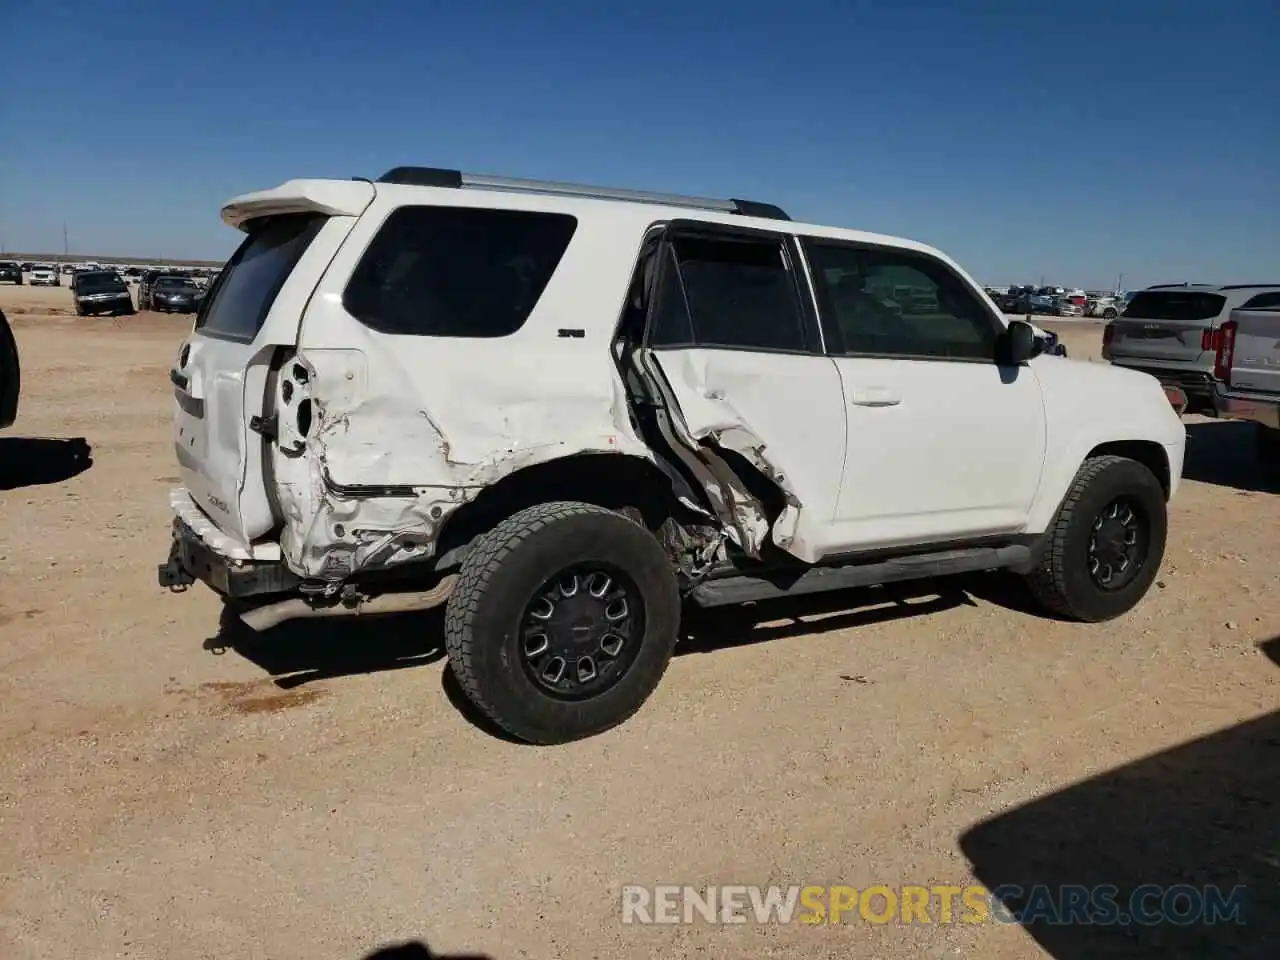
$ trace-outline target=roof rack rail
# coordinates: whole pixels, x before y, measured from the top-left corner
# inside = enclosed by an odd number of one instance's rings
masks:
[[[1267,288],[1280,287],[1280,283],[1252,283],[1248,284],[1231,284],[1222,286],[1218,289],[1225,290],[1249,289],[1260,288]]]
[[[375,182],[460,189],[466,188],[525,193],[535,193],[596,199],[616,200],[712,210],[768,219],[790,220],[789,216],[775,204],[734,198],[717,199],[594,186],[580,184],[465,173],[459,170],[416,166],[398,166],[385,173]]]

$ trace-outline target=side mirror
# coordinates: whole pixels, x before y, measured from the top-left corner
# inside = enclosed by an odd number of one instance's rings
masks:
[[[998,352],[997,361],[1006,365],[1017,365],[1027,362],[1039,353],[1041,344],[1033,326],[1025,321],[1016,319],[1010,321],[998,344]]]

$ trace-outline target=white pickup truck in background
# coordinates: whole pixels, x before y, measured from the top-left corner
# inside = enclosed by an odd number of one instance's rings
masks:
[[[1247,420],[1256,423],[1256,448],[1259,465],[1271,475],[1280,478],[1280,309],[1235,309],[1222,326],[1218,337],[1215,367],[1215,398],[1219,416],[1229,419]]]

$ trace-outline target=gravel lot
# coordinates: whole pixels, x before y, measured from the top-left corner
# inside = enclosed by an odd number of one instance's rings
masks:
[[[508,743],[477,724],[458,697],[441,656],[437,616],[293,624],[255,640],[226,619],[206,588],[169,596],[154,585],[168,542],[167,490],[177,478],[169,442],[169,364],[190,324],[185,317],[73,318],[63,289],[0,288],[23,355],[24,387],[18,423],[0,437],[0,956],[7,958],[363,958],[385,944],[419,940],[436,953],[512,957],[837,958],[1170,956],[1215,945],[1236,956],[1278,956],[1280,868],[1280,499],[1253,470],[1247,430],[1236,424],[1189,420],[1188,480],[1172,509],[1169,549],[1158,585],[1136,611],[1111,625],[1062,624],[1027,613],[1017,583],[995,577],[941,581],[892,597],[870,590],[686,618],[686,641],[653,701],[624,728],[570,747],[539,749]],[[1247,927],[1055,928],[1030,932],[1014,924],[905,924],[624,926],[619,919],[623,884],[995,884],[1003,883],[1248,883],[1258,898]],[[1099,325],[1052,323],[1078,358],[1098,356]]]

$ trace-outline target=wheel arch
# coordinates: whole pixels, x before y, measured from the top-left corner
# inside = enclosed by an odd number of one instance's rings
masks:
[[[556,501],[576,501],[625,512],[649,529],[656,530],[675,510],[679,501],[671,478],[652,460],[629,453],[581,452],[536,463],[516,470],[483,489],[475,498],[456,510],[442,527],[436,553],[442,564],[451,565],[451,552],[463,550],[479,536],[519,511],[538,504]]]
[[[1168,452],[1162,444],[1156,441],[1122,436],[1104,439],[1095,437],[1084,439],[1073,445],[1065,454],[1049,464],[1038,496],[1031,510],[1027,528],[1029,532],[1042,532],[1047,530],[1080,469],[1090,458],[1107,455],[1121,456],[1136,461],[1149,469],[1160,484],[1167,502],[1172,494],[1172,474]]]

